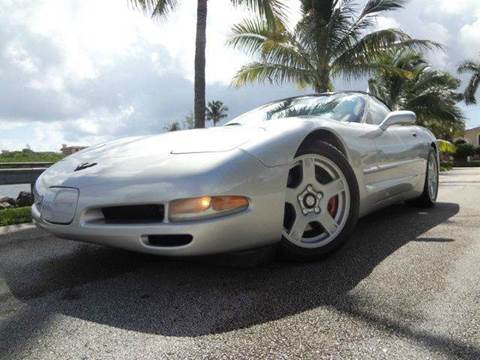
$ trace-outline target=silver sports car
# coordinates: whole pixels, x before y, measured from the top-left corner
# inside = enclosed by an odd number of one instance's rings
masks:
[[[281,251],[293,257],[305,259],[325,254],[339,247],[353,231],[358,218],[393,203],[407,200],[420,206],[433,206],[438,192],[438,151],[435,136],[426,129],[415,125],[416,115],[408,111],[392,111],[376,98],[362,92],[342,92],[289,98],[267,104],[238,117],[221,127],[172,132],[158,135],[126,138],[92,147],[64,159],[45,171],[36,182],[33,216],[39,226],[60,237],[162,255],[199,255],[243,250],[278,243]]]

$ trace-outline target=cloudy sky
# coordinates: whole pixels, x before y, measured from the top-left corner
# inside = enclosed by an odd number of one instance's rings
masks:
[[[184,0],[178,10],[165,21],[154,21],[129,7],[126,0],[0,0],[0,123],[0,149],[19,149],[28,144],[35,150],[58,150],[63,143],[89,145],[118,137],[161,132],[168,123],[184,119],[193,109],[193,68],[195,13],[195,0]],[[464,58],[480,58],[480,0],[411,0],[406,9],[378,19],[378,27],[399,27],[416,37],[438,41],[446,46],[446,51],[429,54],[434,66],[453,71]],[[248,60],[244,55],[223,46],[231,25],[244,17],[247,13],[232,9],[228,0],[209,0],[209,9],[207,43],[207,99],[220,99],[229,106],[231,118],[253,107],[273,99],[298,94],[299,90],[292,86],[275,87],[267,85],[259,85],[236,89],[229,86],[232,76],[238,68]],[[464,108],[468,126],[480,126],[480,106]],[[366,89],[363,83],[347,84],[337,80],[336,89]],[[297,0],[290,0],[293,19],[298,19]]]

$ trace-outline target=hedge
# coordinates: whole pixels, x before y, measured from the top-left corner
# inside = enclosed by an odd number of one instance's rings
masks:
[[[22,207],[18,208],[12,208],[0,210],[0,226],[13,225],[15,224],[28,223],[32,221],[31,212],[31,207]]]

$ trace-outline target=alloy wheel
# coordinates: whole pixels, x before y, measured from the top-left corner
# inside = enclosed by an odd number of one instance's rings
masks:
[[[347,180],[341,169],[332,161],[324,156],[313,154],[308,154],[296,158],[289,171],[286,196],[283,236],[289,241],[298,246],[305,248],[311,248],[322,247],[334,240],[344,227],[347,220],[351,204],[351,198]]]

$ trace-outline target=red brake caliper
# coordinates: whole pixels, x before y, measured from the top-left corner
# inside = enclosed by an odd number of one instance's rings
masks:
[[[338,195],[333,197],[329,200],[327,209],[331,216],[334,217],[336,216],[338,209]]]

